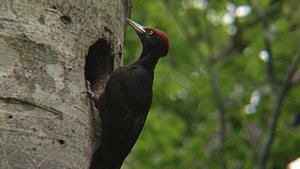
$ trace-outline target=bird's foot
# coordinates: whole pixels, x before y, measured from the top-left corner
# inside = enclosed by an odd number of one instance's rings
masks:
[[[91,105],[93,114],[95,114],[96,110],[95,101],[95,97],[94,93],[91,88],[91,82],[88,80],[86,80],[87,91],[82,93],[87,93],[89,98],[90,98],[91,102]]]
[[[83,93],[87,93],[92,100],[94,99],[94,94],[91,88],[91,82],[88,80],[86,80],[87,92],[83,92]]]

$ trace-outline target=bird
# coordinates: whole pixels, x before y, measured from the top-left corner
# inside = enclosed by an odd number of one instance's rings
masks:
[[[139,58],[133,63],[127,66],[120,66],[113,72],[105,87],[104,91],[100,97],[96,102],[96,107],[100,110],[100,114],[102,125],[102,138],[100,146],[94,153],[90,167],[90,169],[119,169],[135,144],[142,130],[152,103],[153,93],[152,89],[154,77],[154,70],[159,59],[167,55],[170,49],[170,43],[167,35],[160,30],[157,29],[147,28],[136,22],[126,17],[126,22],[136,31],[142,43],[143,49]]]

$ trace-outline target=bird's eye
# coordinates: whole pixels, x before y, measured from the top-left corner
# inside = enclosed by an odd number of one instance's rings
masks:
[[[153,35],[154,33],[153,29],[152,31],[151,29],[149,32],[149,35]]]

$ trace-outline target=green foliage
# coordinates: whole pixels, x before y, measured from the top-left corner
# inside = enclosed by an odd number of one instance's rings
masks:
[[[277,107],[279,95],[291,66],[299,54],[300,30],[300,11],[296,1],[260,1],[256,0],[228,1],[184,0],[180,1],[170,0],[159,1],[161,0],[145,1],[133,0],[132,19],[145,26],[161,29],[168,35],[171,43],[171,49],[167,57],[160,59],[155,71],[154,94],[153,104],[145,126],[137,143],[123,165],[122,169],[151,169],[155,168],[172,169],[225,168],[221,161],[225,161],[226,168],[254,168],[259,166],[262,158],[262,154],[266,148],[265,143],[270,131],[270,125]],[[272,144],[268,155],[266,168],[285,168],[288,163],[300,156],[299,152],[300,142],[299,124],[294,123],[295,117],[300,115],[299,97],[300,93],[299,82],[300,72],[298,76],[293,74],[292,82],[279,105],[280,112]],[[142,48],[139,38],[132,29],[128,29],[124,65],[130,64],[140,55]],[[247,15],[238,18],[237,8],[241,5],[252,7]],[[225,14],[230,14],[232,21],[228,23],[224,23]],[[224,113],[224,127],[220,116],[220,112]],[[263,55],[262,51],[266,51],[272,58]],[[219,133],[223,126],[223,136]],[[275,74],[270,73],[270,68]],[[215,83],[211,79],[216,79]],[[214,88],[215,84],[218,89]]]

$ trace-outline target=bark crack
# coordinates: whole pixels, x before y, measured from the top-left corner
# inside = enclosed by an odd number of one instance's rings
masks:
[[[63,119],[63,112],[62,112],[51,107],[48,107],[44,105],[40,104],[30,101],[18,98],[4,96],[0,96],[0,100],[6,102],[6,103],[19,104],[24,104],[29,105],[42,109],[51,113],[52,113],[58,117],[58,118]]]

